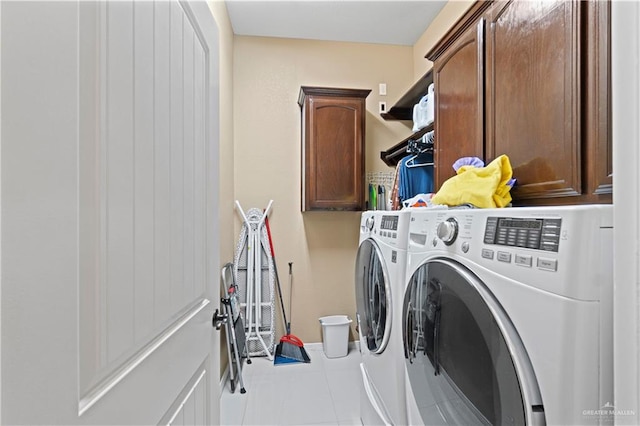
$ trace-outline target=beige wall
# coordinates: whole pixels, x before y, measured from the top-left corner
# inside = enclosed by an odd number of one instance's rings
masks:
[[[218,26],[219,36],[219,64],[220,105],[219,112],[220,135],[219,156],[220,160],[219,177],[220,186],[219,199],[219,226],[220,234],[219,245],[221,266],[233,258],[234,233],[231,224],[233,220],[233,202],[234,198],[233,171],[233,76],[233,46],[234,34],[229,20],[225,2],[219,1],[210,1],[209,6]],[[225,334],[221,333],[220,369],[222,374],[228,365]]]
[[[366,157],[366,171],[392,171],[379,158],[379,153],[411,134],[410,122],[386,122],[378,115],[378,101],[386,101],[389,107],[420,77],[432,66],[423,56],[474,2],[467,0],[453,0],[448,3],[413,47],[238,36],[233,36],[224,4],[218,1],[210,3],[221,30],[221,167],[220,171],[221,191],[221,263],[232,260],[241,221],[233,208],[233,200],[238,199],[244,208],[265,207],[271,198],[275,201],[270,218],[278,270],[286,301],[289,295],[288,262],[293,262],[293,331],[307,343],[322,341],[318,318],[325,315],[346,314],[355,319],[353,272],[358,241],[358,226],[360,213],[336,212],[300,212],[300,112],[297,102],[300,85],[364,88],[373,89],[367,100]],[[378,95],[378,83],[387,83],[387,96]],[[278,319],[278,337],[282,327]]]
[[[355,319],[354,270],[359,234],[360,212],[300,212],[300,111],[297,100],[301,85],[373,89],[367,100],[366,133],[366,171],[391,170],[379,158],[379,153],[410,134],[409,123],[386,122],[378,115],[378,101],[395,101],[410,84],[413,76],[411,47],[236,36],[234,46],[234,129],[235,195],[245,210],[252,207],[264,208],[270,199],[275,200],[270,218],[279,277],[288,301],[288,262],[293,262],[293,300],[292,331],[307,343],[321,341],[321,328],[317,318],[327,315],[345,314]],[[378,83],[387,83],[387,97],[378,96]],[[239,232],[241,221],[235,214],[235,233]]]
[[[321,342],[321,329],[317,319],[323,315],[346,314],[355,319],[353,273],[358,241],[358,228],[360,213],[334,212],[300,213],[300,111],[296,102],[301,85],[362,88],[373,89],[367,100],[366,157],[366,171],[391,171],[379,158],[379,153],[411,134],[409,122],[386,122],[378,115],[378,101],[386,101],[389,107],[432,65],[423,57],[473,2],[456,0],[448,3],[413,47],[236,36],[234,46],[234,89],[233,93],[234,137],[234,193],[245,209],[252,207],[265,207],[270,199],[274,199],[274,210],[270,217],[279,276],[287,301],[288,295],[288,262],[293,262],[293,332],[307,342]],[[378,83],[387,83],[387,96],[378,95]],[[242,222],[236,213],[234,231],[237,236]]]
[[[220,189],[220,243],[221,265],[233,258],[233,242],[235,238],[233,230],[229,225],[233,219],[234,212],[233,208],[234,192],[233,181],[234,177],[233,164],[234,153],[233,102],[233,54],[234,34],[229,20],[225,3],[221,1],[210,1],[209,6],[218,25],[219,37],[220,83],[220,114],[219,118],[220,130],[220,145],[219,149],[220,167],[219,173]]]
[[[476,0],[450,0],[444,7],[413,47],[413,59],[414,79],[416,80],[424,75],[428,70],[432,68],[432,63],[424,58],[427,53],[466,11]]]

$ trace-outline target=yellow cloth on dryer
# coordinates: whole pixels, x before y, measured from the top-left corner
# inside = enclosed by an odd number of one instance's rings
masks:
[[[510,188],[507,184],[512,177],[512,169],[509,159],[506,155],[500,155],[487,166],[479,168],[471,166],[463,166],[458,169],[457,174],[443,183],[440,189],[432,199],[432,203],[452,206],[456,206],[468,203],[480,208],[487,208],[504,207],[511,202]]]

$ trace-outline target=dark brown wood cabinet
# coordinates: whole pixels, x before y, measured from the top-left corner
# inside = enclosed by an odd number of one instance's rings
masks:
[[[514,0],[477,2],[426,56],[433,61],[436,86],[436,188],[455,172],[449,167],[455,159],[465,156],[477,156],[489,161],[504,153],[509,156],[518,183],[511,192],[516,205],[573,204],[611,201],[610,78],[610,3],[605,1],[544,1]]]
[[[456,174],[452,166],[459,157],[468,156],[484,157],[483,132],[484,89],[483,18],[477,22],[465,28],[438,57],[433,68],[435,86],[437,91],[435,98],[435,110],[439,112],[435,116],[435,138],[437,142],[434,147],[434,176],[437,187],[447,179]]]
[[[584,26],[589,30],[583,33],[584,55],[587,66],[583,67],[584,107],[582,111],[584,134],[584,152],[582,170],[586,178],[585,196],[594,201],[611,202],[612,198],[613,173],[612,160],[611,105],[611,3],[607,1],[587,2],[583,12]]]
[[[518,184],[512,191],[513,197],[519,200],[581,195],[582,189],[580,138],[580,29],[579,2],[556,0],[543,2],[531,1],[516,1],[494,4],[487,12],[486,63],[486,154],[489,159],[505,153],[509,156]]]
[[[365,166],[364,162],[365,146],[365,126],[366,108],[365,101],[370,91],[365,89],[347,89],[301,86],[298,102],[301,108],[302,124],[302,182],[301,207],[302,211],[320,210],[341,210],[358,211],[365,209]]]

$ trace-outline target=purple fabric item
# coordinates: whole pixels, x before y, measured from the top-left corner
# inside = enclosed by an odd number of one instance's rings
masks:
[[[457,172],[459,168],[463,166],[468,165],[478,168],[484,167],[485,165],[483,161],[477,157],[462,157],[455,161],[453,165],[454,170]]]

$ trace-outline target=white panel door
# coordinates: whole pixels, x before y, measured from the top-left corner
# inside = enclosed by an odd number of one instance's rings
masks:
[[[218,36],[215,21],[205,2],[144,1],[82,2],[4,2],[0,3],[1,189],[1,317],[0,424],[218,424],[219,415],[219,336],[210,323],[218,305],[219,281],[217,168],[218,164]]]

